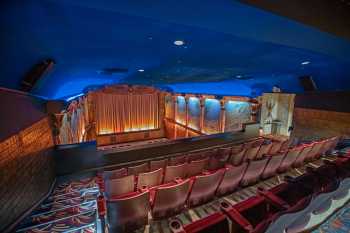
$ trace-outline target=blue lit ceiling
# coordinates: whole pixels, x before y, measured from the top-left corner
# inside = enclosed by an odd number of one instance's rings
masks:
[[[256,95],[264,91],[270,91],[275,83],[287,92],[303,92],[297,77],[303,75],[312,75],[320,90],[342,90],[350,88],[350,42],[279,16],[233,1],[198,1],[169,1],[165,0],[147,1],[129,0],[125,1],[75,0],[12,0],[0,2],[0,27],[1,33],[0,56],[0,86],[18,89],[21,80],[26,72],[35,64],[47,58],[53,58],[56,62],[54,69],[40,80],[32,92],[50,98],[65,98],[101,85],[119,83],[144,84],[173,89],[177,92],[188,92],[227,95]],[[129,71],[112,74],[101,72],[105,68],[124,68]],[[184,41],[184,45],[178,47],[174,43],[175,39]],[[309,61],[307,65],[300,64]]]

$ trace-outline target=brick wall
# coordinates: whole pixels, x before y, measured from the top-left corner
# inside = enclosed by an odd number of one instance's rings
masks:
[[[342,135],[348,138],[350,137],[350,113],[346,112],[341,112],[321,110],[316,109],[302,108],[297,107],[294,111],[293,121],[294,123],[294,128],[293,135],[297,137],[303,138],[307,138],[328,137],[336,135]]]
[[[54,180],[54,173],[53,160],[51,155],[51,151],[53,146],[53,141],[49,122],[47,118],[43,119],[26,128],[18,133],[0,142],[0,228],[0,232],[13,222],[27,210],[33,206],[38,201],[48,192]]]

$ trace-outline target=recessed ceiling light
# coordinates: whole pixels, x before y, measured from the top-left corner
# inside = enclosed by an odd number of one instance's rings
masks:
[[[144,72],[144,69],[140,69],[137,71],[141,72]]]
[[[310,64],[310,61],[305,61],[300,64],[302,65],[306,65]]]
[[[242,78],[242,75],[237,75],[236,78]]]
[[[175,45],[180,46],[184,45],[184,41],[181,40],[178,40],[174,41],[174,43]]]

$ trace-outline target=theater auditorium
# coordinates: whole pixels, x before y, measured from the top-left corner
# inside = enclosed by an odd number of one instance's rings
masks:
[[[69,0],[5,0],[0,3],[0,198],[0,232],[34,233],[341,233],[350,231],[350,0],[273,1],[269,0],[163,1]]]

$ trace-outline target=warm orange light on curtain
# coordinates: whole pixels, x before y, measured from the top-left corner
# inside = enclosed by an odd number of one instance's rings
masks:
[[[99,134],[119,133],[122,132],[135,131],[158,128],[159,124],[158,115],[158,93],[150,94],[114,94],[98,93],[96,96],[96,127]]]

